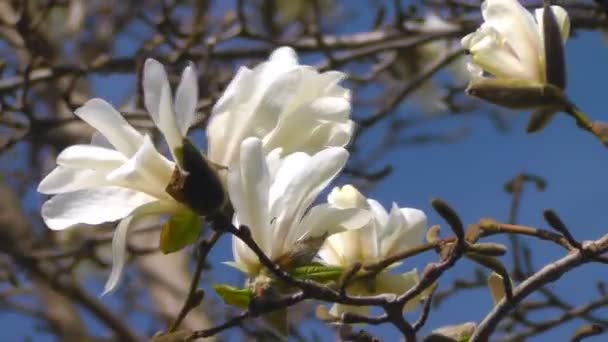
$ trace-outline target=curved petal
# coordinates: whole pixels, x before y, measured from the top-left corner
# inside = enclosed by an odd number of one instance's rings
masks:
[[[183,146],[183,137],[179,129],[176,120],[176,115],[173,109],[173,105],[171,95],[170,85],[166,84],[162,87],[159,108],[160,111],[158,126],[164,137],[176,162],[181,163],[177,158],[176,151]]]
[[[73,168],[101,170],[111,170],[116,168],[128,160],[123,154],[115,150],[91,145],[72,145],[63,150],[57,157],[57,164],[61,166]]]
[[[104,135],[97,131],[92,134],[90,145],[95,146],[101,147],[109,149],[115,149],[114,147],[108,140]]]
[[[370,223],[371,215],[368,210],[356,208],[339,209],[327,204],[322,204],[313,207],[308,211],[300,223],[290,231],[286,244],[290,244],[298,240],[302,239],[318,237],[325,235],[329,236],[347,230],[356,230],[365,226]]]
[[[192,63],[187,67],[186,67],[182,73],[180,82],[176,91],[174,108],[175,110],[177,126],[182,136],[186,136],[189,129],[193,122],[197,103],[198,101],[198,83],[196,67]]]
[[[540,77],[536,71],[538,66],[535,64],[531,66],[526,64],[515,55],[511,47],[505,44],[502,37],[493,27],[483,27],[462,39],[462,45],[471,52],[473,61],[483,69],[497,77],[510,78],[538,79]]]
[[[160,128],[160,124],[161,108],[160,104],[162,96],[163,88],[169,87],[168,77],[164,67],[161,63],[153,59],[149,58],[144,63],[142,83],[144,95],[144,100],[145,106],[155,125]]]
[[[382,226],[386,225],[389,219],[389,215],[388,214],[382,205],[377,201],[372,199],[368,199],[367,202],[370,207],[370,209],[372,212],[377,223],[381,226]]]
[[[315,128],[325,123],[330,124],[349,121],[349,117],[351,108],[349,101],[343,98],[337,97],[323,97],[304,103],[292,111],[287,113],[279,118],[275,128],[264,138],[266,148],[271,149],[282,146],[287,153],[297,151],[301,151],[309,145],[310,134],[314,132]],[[322,147],[327,146],[327,142],[325,142]],[[302,134],[307,131],[309,134]]]
[[[142,205],[146,204],[156,199],[143,193],[119,187],[109,186],[106,187],[82,190],[63,194],[56,195],[44,203],[41,210],[42,217],[49,228],[53,230],[61,230],[77,224],[88,224],[93,225],[118,220],[127,217],[133,210]]]
[[[385,272],[382,272],[376,276],[376,293],[392,293],[397,295],[401,295],[417,284],[419,280],[418,272],[415,268],[411,271],[403,274],[396,275]],[[404,311],[413,311],[420,302],[420,295],[407,303],[404,307]]]
[[[380,238],[381,244],[380,255],[386,257],[411,248],[421,243],[424,238],[426,231],[426,215],[421,211],[417,209],[407,208],[401,209],[395,204],[393,204],[387,224],[380,228]]]
[[[539,64],[543,51],[540,35],[533,17],[517,0],[486,0],[482,5],[482,14],[485,21],[484,26],[490,26],[499,32],[518,56],[523,65],[528,66],[531,73],[528,77],[537,80],[544,71]]]
[[[288,180],[282,197],[278,198],[271,209],[272,214],[277,216],[274,234],[275,241],[285,241],[290,230],[298,224],[304,213],[310,206],[319,193],[334,179],[344,166],[348,157],[348,153],[345,149],[336,147],[329,147],[306,160],[303,164],[297,165],[287,162],[294,158],[302,159],[297,153],[287,156],[284,163],[277,172],[276,181],[282,178]],[[280,251],[281,243],[276,243],[275,249]]]
[[[51,171],[38,185],[37,191],[44,194],[55,194],[75,191],[90,188],[109,185],[105,178],[106,174],[92,170],[84,170],[68,168],[59,166]]]
[[[327,197],[327,202],[333,206],[339,208],[367,208],[368,206],[366,199],[355,187],[350,184],[348,184],[341,187],[334,187],[330,193]]]
[[[144,137],[132,127],[124,118],[124,117],[109,104],[101,99],[96,98],[88,101],[82,106],[75,111],[75,115],[79,117],[97,130],[119,151],[128,157],[135,153],[141,144]]]
[[[110,294],[117,288],[122,277],[124,268],[128,260],[127,247],[127,238],[130,231],[136,228],[138,224],[141,224],[144,218],[149,218],[153,215],[167,214],[173,212],[174,207],[170,206],[166,206],[162,201],[155,201],[142,206],[133,211],[130,216],[122,220],[117,226],[113,236],[112,245],[112,269],[108,279],[105,284],[102,296]]]
[[[243,141],[240,152],[241,158],[238,167],[230,170],[228,176],[228,190],[235,212],[235,216],[240,224],[248,226],[251,231],[253,237],[261,248],[266,252],[270,252],[270,247],[273,242],[270,238],[271,234],[271,219],[268,210],[268,196],[270,185],[270,181],[269,172],[265,160],[262,144],[260,140],[252,137]]]
[[[372,262],[376,260],[378,254],[376,230],[373,224],[367,224],[365,214],[353,212],[353,210],[358,211],[362,211],[359,209],[347,209],[339,216],[347,214],[361,215],[351,222],[356,223],[355,228],[329,236],[320,250],[319,255],[327,264],[341,266],[347,268],[358,262]],[[331,257],[327,260],[325,256]]]
[[[209,125],[211,125],[216,118],[228,111],[231,105],[236,102],[234,98],[236,96],[251,96],[252,92],[247,90],[252,90],[253,82],[251,81],[252,77],[252,70],[246,67],[240,67],[237,71],[234,77],[227,86],[222,95],[217,101],[213,107]],[[241,98],[236,100],[242,100]]]
[[[128,186],[130,182],[137,183],[137,178],[144,177],[147,182],[143,183],[146,186],[141,190],[153,194],[164,194],[165,187],[169,184],[175,166],[157,151],[149,136],[146,135],[141,146],[135,154],[125,163],[121,167],[116,169],[106,176],[108,181]]]

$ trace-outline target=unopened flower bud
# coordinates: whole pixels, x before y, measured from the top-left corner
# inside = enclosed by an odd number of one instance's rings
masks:
[[[172,197],[188,206],[199,215],[209,215],[221,208],[225,200],[225,192],[222,183],[213,167],[188,139],[184,139],[182,148],[180,152],[181,168],[176,166],[170,182],[167,186],[166,190]]]

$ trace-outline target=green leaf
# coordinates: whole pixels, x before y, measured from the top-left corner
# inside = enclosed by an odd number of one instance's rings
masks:
[[[173,215],[165,225],[164,225],[160,235],[160,248],[163,253],[168,254],[180,250],[186,246],[196,241],[200,232],[202,223],[200,217],[193,212],[188,212],[181,214]]]
[[[244,309],[248,307],[250,302],[253,297],[253,292],[248,289],[242,289],[228,285],[220,284],[212,286],[216,292],[222,299],[226,303],[230,305],[238,307]]]
[[[342,275],[344,271],[343,268],[335,266],[328,266],[320,264],[312,264],[293,268],[290,272],[293,277],[300,279],[306,279],[321,282],[337,281]]]

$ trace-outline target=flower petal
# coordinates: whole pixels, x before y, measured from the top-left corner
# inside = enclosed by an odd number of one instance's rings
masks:
[[[319,237],[324,235],[328,236],[348,230],[355,230],[365,226],[370,223],[371,215],[368,210],[356,208],[339,209],[327,204],[322,204],[313,207],[308,211],[300,223],[290,231],[288,241],[296,241],[300,239]]]
[[[107,180],[110,182],[130,187],[130,183],[133,183],[133,188],[146,192],[160,198],[164,197],[169,198],[165,190],[171,179],[175,165],[157,151],[150,137],[146,135],[143,140],[142,144],[136,153],[124,164],[107,175]]]
[[[486,0],[482,5],[482,14],[485,21],[483,25],[491,27],[499,32],[517,55],[522,64],[528,67],[530,73],[527,78],[538,80],[544,71],[539,64],[543,52],[540,35],[533,17],[517,0]]]
[[[397,295],[401,295],[417,284],[419,280],[418,272],[415,268],[412,271],[398,275],[391,274],[386,272],[382,272],[376,276],[375,285],[376,283],[376,293],[392,293]],[[404,311],[413,311],[420,302],[420,295],[407,303],[404,307]]]
[[[173,109],[171,90],[168,83],[161,88],[161,96],[159,106],[160,113],[159,116],[158,128],[162,133],[176,162],[181,162],[176,159],[176,153],[177,149],[181,148],[183,144],[183,139],[184,137],[177,126],[176,115]]]
[[[389,216],[384,207],[377,201],[372,199],[368,199],[367,202],[378,224],[382,226],[386,225],[389,219]]]
[[[194,64],[187,66],[182,73],[181,79],[175,95],[175,109],[177,125],[182,136],[186,136],[189,129],[193,122],[197,103],[198,101],[198,85],[197,72]]]
[[[79,117],[97,130],[119,151],[128,157],[135,153],[141,144],[144,137],[132,127],[124,118],[124,117],[109,104],[101,99],[96,98],[88,101],[82,106],[75,111],[75,115]]]
[[[251,231],[253,237],[260,247],[266,252],[270,252],[270,247],[273,242],[270,238],[271,236],[271,220],[268,209],[268,196],[270,185],[270,181],[269,172],[266,163],[262,143],[258,138],[251,137],[242,142],[240,154],[241,158],[238,167],[231,169],[228,175],[228,191],[235,211],[235,215],[239,223],[248,226]]]
[[[425,237],[427,226],[427,222],[426,215],[421,210],[410,208],[399,209],[397,205],[393,204],[387,224],[381,228],[379,232],[381,244],[380,255],[387,257],[414,247],[420,244]]]
[[[168,76],[163,65],[154,59],[148,58],[144,64],[142,84],[143,86],[144,98],[145,106],[152,119],[156,126],[160,128],[160,124],[161,108],[160,104],[162,96],[163,88],[169,86]]]
[[[43,218],[48,227],[53,230],[61,230],[77,224],[88,224],[93,225],[118,220],[127,217],[135,209],[140,206],[155,200],[154,198],[140,192],[118,187],[110,186],[106,187],[89,189],[56,195],[43,204],[41,212]]]
[[[310,206],[319,193],[334,179],[344,166],[348,157],[348,153],[345,149],[337,147],[329,147],[311,157],[307,156],[303,159],[301,153],[297,153],[287,156],[277,173],[275,181],[271,188],[271,193],[276,183],[287,184],[284,191],[282,197],[278,198],[271,209],[272,214],[276,216],[274,237],[275,241],[282,241],[289,243],[286,239],[290,230],[298,224],[304,213]],[[274,251],[279,252],[283,245],[275,244]],[[293,160],[302,160],[303,164],[294,164]]]
[[[90,169],[104,171],[108,171],[116,168],[128,160],[123,154],[115,150],[91,145],[72,145],[62,151],[57,157],[57,164],[66,167],[84,169]]]
[[[75,169],[59,166],[54,169],[42,180],[38,186],[37,191],[44,194],[55,194],[75,191],[95,187],[109,185],[105,178],[106,174],[104,173],[92,170],[85,170]]]
[[[139,207],[131,213],[132,214],[119,222],[114,233],[112,243],[112,269],[104,287],[103,296],[110,294],[117,288],[122,277],[124,268],[128,260],[127,245],[127,241],[128,233],[139,225],[145,222],[143,218],[149,218],[153,215],[156,215],[172,213],[174,208],[171,206],[166,206],[162,201],[154,201]]]

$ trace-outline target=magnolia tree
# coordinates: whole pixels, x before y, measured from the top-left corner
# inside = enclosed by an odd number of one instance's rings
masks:
[[[608,142],[608,125],[590,119],[568,95],[566,43],[571,33],[608,29],[608,8],[605,3],[500,0],[470,1],[426,1],[410,5],[401,2],[299,1],[90,1],[6,1],[0,4],[2,63],[0,128],[3,178],[0,201],[1,309],[10,339],[53,337],[59,340],[179,341],[200,339],[317,340],[374,341],[380,339],[451,341],[523,340],[554,331],[575,341],[604,333],[608,320],[600,311],[608,306],[608,297],[602,281],[608,259],[608,236],[573,233],[553,209],[544,210],[544,226],[516,222],[525,185],[533,182],[542,191],[546,181],[537,174],[517,173],[504,187],[512,198],[508,220],[490,219],[482,206],[465,220],[457,207],[470,193],[446,203],[440,190],[427,192],[423,199],[391,197],[377,187],[420,182],[407,175],[411,164],[423,169],[425,161],[409,160],[396,177],[388,176],[394,168],[382,165],[385,155],[428,143],[446,145],[469,138],[469,132],[446,130],[440,119],[486,116],[503,123],[517,112],[526,113],[527,131],[541,137],[555,116],[570,116],[565,129],[590,138],[584,141],[593,149]],[[575,295],[548,285],[588,263],[597,277],[585,277],[583,293],[598,292],[592,296]],[[560,249],[556,257],[535,262],[535,252],[544,253],[548,247]],[[422,203],[431,197],[431,209],[403,207],[405,202]],[[463,182],[467,175],[453,172],[445,184]],[[465,298],[456,309],[443,301],[455,297]],[[417,130],[427,123],[435,124],[432,134]],[[489,305],[476,304],[481,296],[493,299]]]

